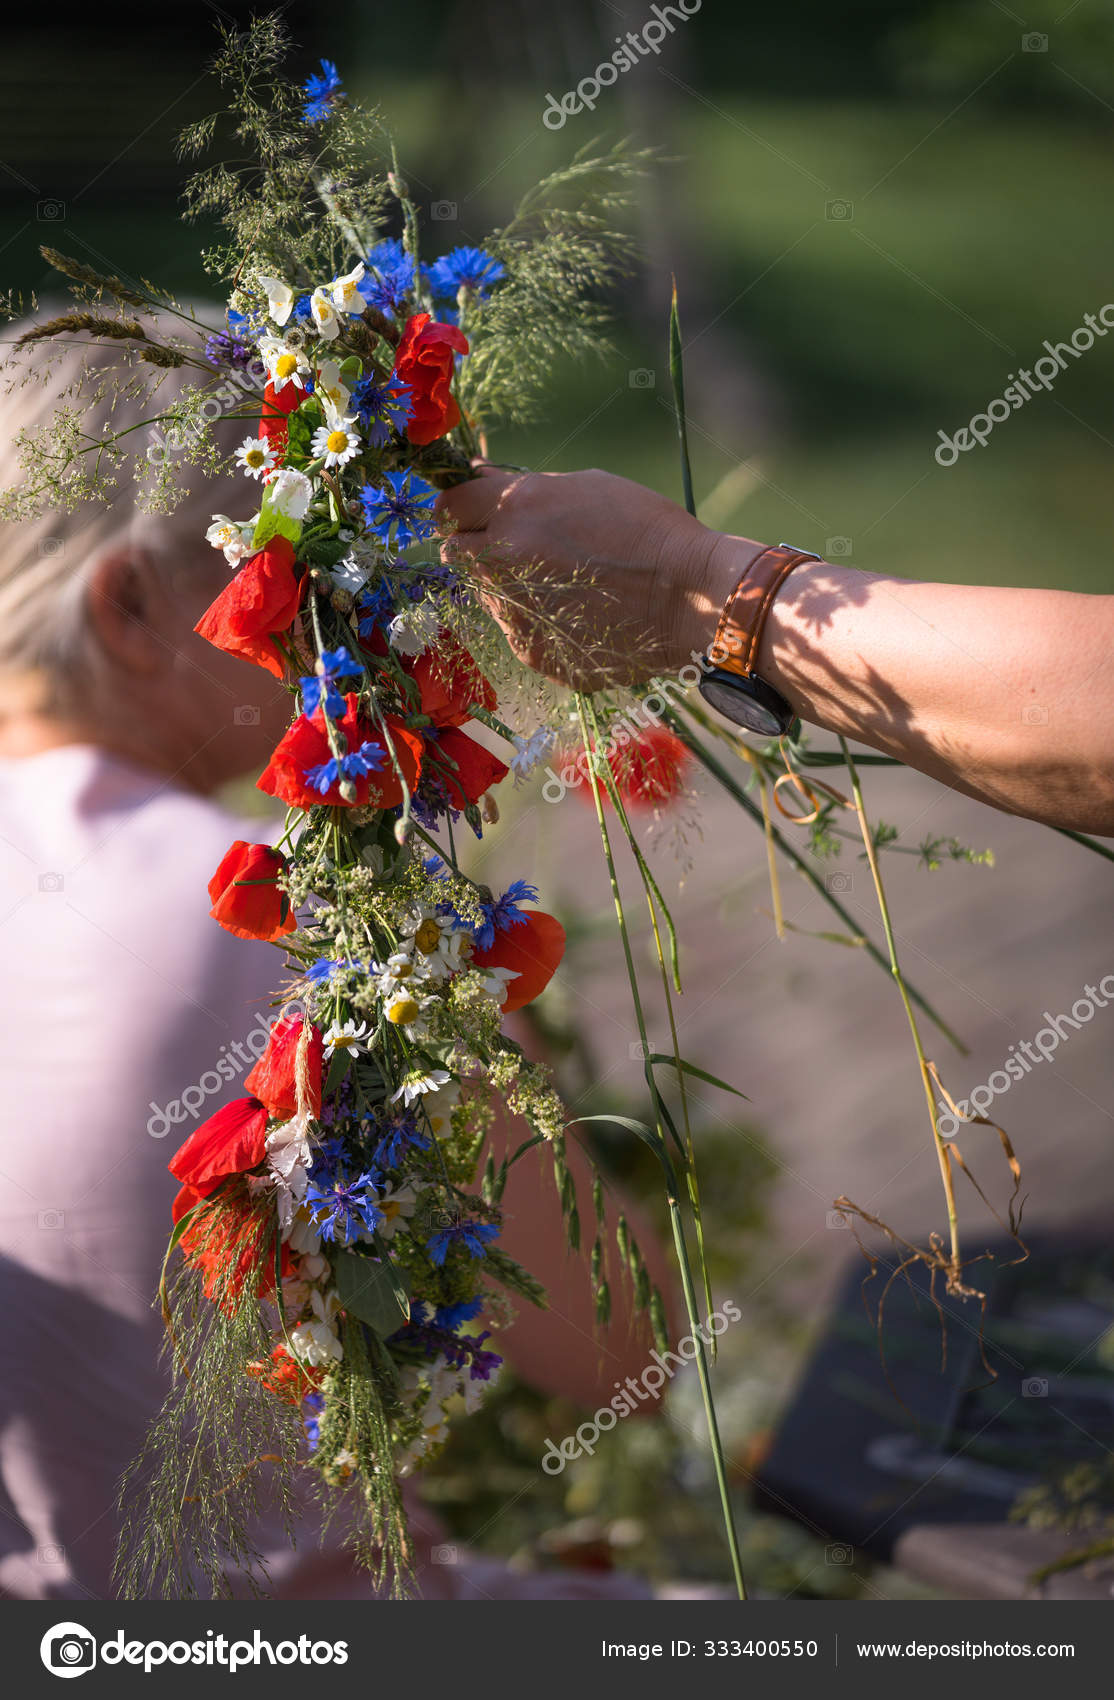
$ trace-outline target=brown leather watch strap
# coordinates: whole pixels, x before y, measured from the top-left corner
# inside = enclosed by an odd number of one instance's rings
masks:
[[[706,657],[712,665],[741,675],[754,673],[766,621],[773,602],[789,574],[802,562],[820,559],[815,554],[783,544],[765,549],[750,563],[725,606]]]

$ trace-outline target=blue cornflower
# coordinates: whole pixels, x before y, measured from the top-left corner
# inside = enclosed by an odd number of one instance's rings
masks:
[[[324,796],[343,779],[363,777],[382,768],[386,759],[384,751],[376,744],[365,741],[357,751],[352,751],[338,758],[332,757],[327,761],[304,772],[307,784]]]
[[[336,689],[336,681],[359,673],[363,670],[344,646],[334,651],[322,650],[315,674],[300,678],[304,713],[308,718],[323,704],[327,714],[335,719],[345,714],[344,696]]]
[[[227,366],[241,370],[245,369],[256,357],[253,349],[233,335],[217,333],[208,337],[205,344],[205,357],[208,362],[219,369]],[[243,315],[236,316],[243,319]]]
[[[320,1182],[311,1180],[306,1189],[304,1197],[315,1227],[323,1240],[345,1243],[353,1239],[363,1230],[375,1231],[386,1218],[375,1202],[375,1176],[365,1171],[352,1181],[336,1171]]]
[[[428,513],[436,498],[436,490],[409,469],[404,473],[396,471],[383,472],[388,488],[363,487],[360,497],[368,527],[382,542],[389,543],[392,527],[394,531],[394,548],[402,549],[433,536],[435,526]]]
[[[388,315],[395,316],[404,308],[413,290],[415,277],[413,258],[405,252],[401,242],[395,238],[387,238],[376,244],[366,256],[364,276],[356,287],[368,305]]]
[[[373,446],[380,447],[386,443],[392,428],[401,431],[411,416],[410,386],[395,379],[383,381],[367,376],[358,380],[352,387],[351,400],[368,440]]]
[[[416,1124],[409,1118],[400,1118],[382,1129],[383,1135],[372,1157],[373,1164],[378,1168],[391,1169],[398,1168],[410,1150],[429,1150],[431,1143],[430,1139],[420,1132]]]
[[[377,628],[388,624],[395,614],[395,590],[390,580],[385,577],[374,589],[367,592],[359,599],[357,605],[359,636],[367,638],[373,636]]]
[[[305,1414],[303,1418],[304,1428],[309,1450],[311,1454],[316,1450],[319,1443],[320,1418],[324,1410],[325,1400],[321,1393],[309,1393],[302,1402]]]
[[[475,292],[481,301],[486,299],[493,285],[506,275],[506,267],[482,249],[461,245],[432,264],[428,274],[434,295],[443,299],[453,300],[462,287]]]
[[[303,110],[303,121],[309,124],[317,124],[327,119],[343,95],[340,77],[335,63],[323,57],[320,61],[321,72],[310,74],[303,86],[303,92],[306,98]]]
[[[306,293],[297,298],[292,308],[288,324],[295,324],[304,323],[308,325],[314,325],[310,293]]]
[[[538,890],[524,880],[515,880],[495,902],[481,904],[484,919],[483,924],[470,928],[475,945],[482,950],[488,950],[494,945],[496,932],[508,931],[512,926],[525,924],[527,917],[519,905],[526,902],[537,903],[539,895]]]
[[[434,1314],[433,1325],[450,1332],[454,1332],[465,1322],[474,1319],[483,1308],[483,1301],[480,1296],[467,1301],[461,1301],[438,1308]]]
[[[345,1161],[347,1154],[345,1143],[339,1136],[330,1135],[319,1142],[314,1151],[312,1164],[309,1170],[310,1180],[317,1182],[327,1180],[333,1176],[338,1166]]]
[[[475,1260],[486,1255],[486,1246],[499,1235],[500,1229],[496,1224],[473,1222],[461,1222],[437,1231],[425,1244],[433,1265],[440,1267],[444,1265],[448,1251],[455,1243],[463,1246]]]

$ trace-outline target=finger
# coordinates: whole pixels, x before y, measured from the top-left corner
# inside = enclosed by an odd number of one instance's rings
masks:
[[[441,493],[434,507],[439,525],[452,524],[465,531],[478,531],[484,528],[496,510],[504,494],[522,475],[481,464],[478,469],[478,476]]]

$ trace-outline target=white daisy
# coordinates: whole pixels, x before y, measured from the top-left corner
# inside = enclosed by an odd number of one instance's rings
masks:
[[[402,1101],[407,1108],[419,1098],[431,1093],[437,1092],[450,1083],[451,1075],[446,1069],[437,1068],[422,1074],[411,1074],[391,1096],[391,1102]]]
[[[437,1000],[430,997],[420,998],[412,991],[404,988],[385,999],[384,1012],[388,1021],[400,1029],[413,1041],[427,1038],[429,1031],[427,1017]]]
[[[369,1036],[366,1022],[358,1025],[353,1019],[343,1024],[334,1021],[324,1035],[324,1051],[326,1056],[331,1056],[337,1051],[344,1051],[356,1056],[367,1050],[366,1042]]]
[[[270,382],[276,393],[281,393],[290,382],[304,392],[310,364],[300,348],[293,345],[285,339],[265,337],[259,343],[260,355],[266,365]]]
[[[311,441],[311,451],[314,457],[323,456],[326,470],[344,466],[360,451],[361,440],[357,432],[350,428],[356,423],[354,416],[347,416],[318,427]]]
[[[505,1003],[508,993],[508,985],[511,980],[520,977],[519,971],[494,966],[478,971],[482,977],[481,982],[483,990],[501,1005]]]
[[[470,941],[451,916],[440,916],[430,905],[421,905],[409,914],[403,926],[402,946],[414,952],[416,960],[424,962],[426,974],[433,980],[440,980],[466,966]]]
[[[417,1204],[417,1195],[411,1183],[405,1182],[396,1187],[388,1185],[375,1199],[376,1208],[383,1213],[384,1219],[378,1229],[379,1236],[388,1240],[393,1236],[401,1224],[413,1215]]]
[[[299,522],[305,518],[313,491],[312,481],[303,472],[288,468],[280,470],[268,488],[271,510]]]
[[[360,316],[364,311],[367,304],[358,290],[358,284],[365,274],[365,265],[360,261],[351,272],[335,279],[327,287],[333,302],[338,310],[351,316]]]
[[[367,585],[367,573],[353,556],[349,554],[331,568],[327,569],[330,577],[337,587],[350,593],[355,596]]]
[[[341,380],[339,362],[329,359],[319,363],[315,385],[315,396],[321,401],[328,419],[344,417],[347,413],[351,393]]]
[[[274,468],[275,462],[275,451],[265,439],[248,436],[234,454],[237,461],[248,476],[257,479]]]
[[[332,1326],[338,1307],[336,1293],[331,1291],[323,1295],[318,1289],[311,1293],[311,1304],[315,1319],[299,1324],[290,1335],[290,1345],[294,1355],[302,1362],[314,1367],[322,1367],[333,1361],[340,1361],[344,1355],[341,1343]]]
[[[457,1082],[449,1081],[446,1085],[432,1092],[425,1093],[420,1106],[431,1131],[436,1138],[446,1137],[451,1131],[451,1118],[461,1099],[461,1089]]]
[[[338,336],[340,328],[340,320],[335,304],[323,288],[319,286],[312,292],[310,304],[313,318],[319,333],[326,340],[332,341]]]
[[[295,290],[283,280],[272,276],[260,274],[257,278],[257,282],[267,295],[268,313],[273,322],[280,326],[285,325],[293,309],[295,298]]]
[[[525,738],[516,734],[514,740],[516,752],[509,764],[517,785],[551,750],[556,740],[556,734],[548,728],[542,726]]]

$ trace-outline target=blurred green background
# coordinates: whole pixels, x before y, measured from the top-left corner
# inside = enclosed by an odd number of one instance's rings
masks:
[[[491,447],[514,461],[552,469],[598,464],[680,495],[665,357],[670,273],[680,292],[697,493],[709,523],[912,577],[1107,589],[1114,338],[1100,341],[951,469],[933,459],[937,443],[1002,394],[1012,376],[1114,299],[1114,239],[1106,212],[1114,195],[1114,0],[1090,0],[1071,8],[1027,0],[1025,17],[983,0],[947,4],[807,3],[756,12],[711,0],[557,133],[541,122],[547,94],[559,99],[652,16],[649,0],[568,0],[544,9],[525,0],[413,0],[405,7],[332,0],[330,6],[287,5],[301,79],[323,54],[337,61],[350,92],[383,105],[424,220],[427,253],[482,240],[537,178],[596,136],[633,135],[661,152],[638,213],[645,263],[616,302],[616,355],[609,365],[559,375],[545,424]],[[179,222],[175,134],[215,101],[204,75],[218,24],[245,20],[248,8],[167,1],[157,9],[124,5],[7,19],[2,81],[0,266],[7,285],[27,293],[56,287],[37,250],[43,240],[102,268],[168,283],[186,297],[212,295],[197,260],[204,233]],[[535,1461],[543,1434],[566,1432],[571,1418],[511,1384],[459,1435],[429,1487],[455,1531],[503,1553],[530,1551],[553,1522],[595,1516],[624,1556],[658,1574],[727,1575],[714,1515],[696,1446],[697,1408],[681,1396],[671,1425],[629,1425],[608,1436],[597,1459],[540,1486]],[[782,1381],[810,1326],[769,1299],[751,1307],[746,1368],[731,1387],[740,1447],[761,1443],[766,1386]],[[748,1565],[772,1592],[857,1591],[857,1571],[817,1566],[814,1541],[791,1524],[748,1520]],[[743,1167],[724,1163],[709,1226],[713,1244],[729,1244],[740,1276],[739,1222],[758,1233],[773,1162],[758,1145]],[[624,1146],[612,1158],[639,1191],[656,1185]],[[870,1593],[908,1591],[876,1576]]]

